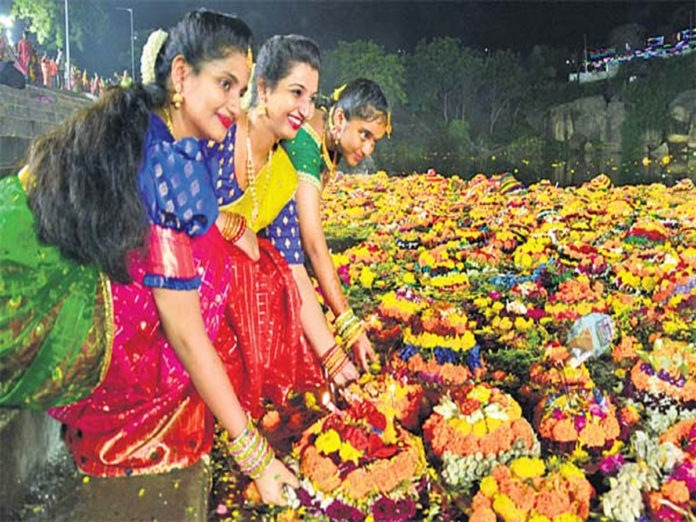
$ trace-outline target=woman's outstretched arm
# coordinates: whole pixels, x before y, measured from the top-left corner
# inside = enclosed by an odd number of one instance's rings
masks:
[[[247,415],[240,403],[223,366],[208,336],[201,316],[198,292],[153,288],[153,293],[165,333],[174,350],[191,377],[194,385],[206,404],[232,438],[237,438],[246,430],[248,421]],[[278,459],[274,458],[254,481],[264,502],[270,504],[284,505],[286,501],[283,495],[283,486],[288,485],[294,488],[299,486],[297,479]]]
[[[348,302],[343,290],[330,254],[323,230],[321,218],[321,195],[317,187],[309,183],[300,181],[296,193],[297,208],[303,249],[309,258],[327,304],[336,318],[340,316],[349,310]],[[374,350],[367,336],[363,331],[352,344],[353,351],[363,369],[368,371],[368,361],[376,359]]]

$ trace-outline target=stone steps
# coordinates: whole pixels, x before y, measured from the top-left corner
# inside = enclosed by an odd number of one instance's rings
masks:
[[[23,162],[26,153],[31,143],[32,139],[52,129],[66,119],[77,110],[92,103],[87,97],[64,91],[28,86],[24,89],[17,89],[6,86],[0,84],[0,176],[16,172]]]

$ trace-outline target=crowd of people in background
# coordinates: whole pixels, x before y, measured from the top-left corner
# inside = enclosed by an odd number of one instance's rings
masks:
[[[28,31],[24,31],[20,40],[13,46],[4,31],[0,31],[0,61],[13,63],[15,67],[24,77],[27,84],[52,88],[68,90],[97,98],[103,94],[107,86],[112,85],[129,86],[133,80],[127,69],[120,74],[115,72],[111,78],[101,76],[96,72],[90,75],[87,70],[80,69],[77,65],[71,63],[69,79],[65,75],[66,60],[63,49],[59,47],[53,54],[40,49],[32,42]]]

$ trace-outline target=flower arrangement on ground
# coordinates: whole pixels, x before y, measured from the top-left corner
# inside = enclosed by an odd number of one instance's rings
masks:
[[[667,338],[659,338],[654,341],[652,352],[639,352],[640,358],[634,365],[630,374],[630,391],[634,397],[648,406],[653,405],[656,401],[663,402],[672,402],[676,405],[681,406],[693,405],[696,401],[696,347],[692,344]]]
[[[511,396],[487,384],[469,385],[453,389],[443,397],[423,426],[423,436],[433,454],[442,461],[442,475],[447,484],[467,490],[478,480],[490,472],[496,464],[505,463],[519,456],[539,456],[541,447],[528,421],[522,417],[521,407]]]
[[[361,521],[367,519],[377,521],[403,521],[416,519],[426,500],[429,472],[421,439],[411,434],[381,412],[371,401],[354,400],[345,411],[337,411],[318,421],[307,429],[293,449],[293,457],[299,464],[300,485],[292,504],[308,516],[336,520]]]
[[[609,396],[595,387],[590,389],[575,388],[560,392],[552,392],[539,402],[535,410],[533,423],[542,442],[546,447],[555,452],[569,454],[578,449],[597,452],[610,448],[621,432],[616,409]]]
[[[485,372],[485,366],[480,354],[480,350],[473,333],[470,329],[472,323],[463,311],[453,304],[437,301],[426,308],[413,318],[410,325],[404,329],[402,347],[392,358],[391,364],[397,371],[404,370],[429,382],[452,384],[462,384],[473,378],[480,378]]]
[[[468,522],[496,522],[496,520],[542,522],[580,521],[588,519],[593,489],[582,470],[570,463],[564,463],[554,459],[548,465],[538,458],[521,457],[505,465],[497,465],[490,474],[481,480],[479,490],[474,497],[472,503],[473,510]]]
[[[388,418],[394,418],[402,425],[408,429],[413,431],[420,428],[419,418],[424,397],[423,386],[406,375],[398,376],[385,372],[374,375],[365,372],[358,382],[351,384],[343,390],[343,396],[350,402],[355,400],[372,402],[380,412]]]
[[[587,368],[584,364],[575,367],[569,364],[571,355],[565,347],[556,342],[547,345],[542,359],[532,364],[529,371],[529,380],[520,387],[520,393],[530,402],[536,404],[544,394],[551,392],[561,392],[572,388],[591,389],[594,385]]]

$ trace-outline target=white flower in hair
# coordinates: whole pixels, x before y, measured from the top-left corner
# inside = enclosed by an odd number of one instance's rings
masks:
[[[143,85],[154,83],[156,79],[155,66],[156,60],[162,46],[168,37],[168,33],[161,29],[157,29],[150,34],[146,43],[143,48],[141,59],[141,80]]]

